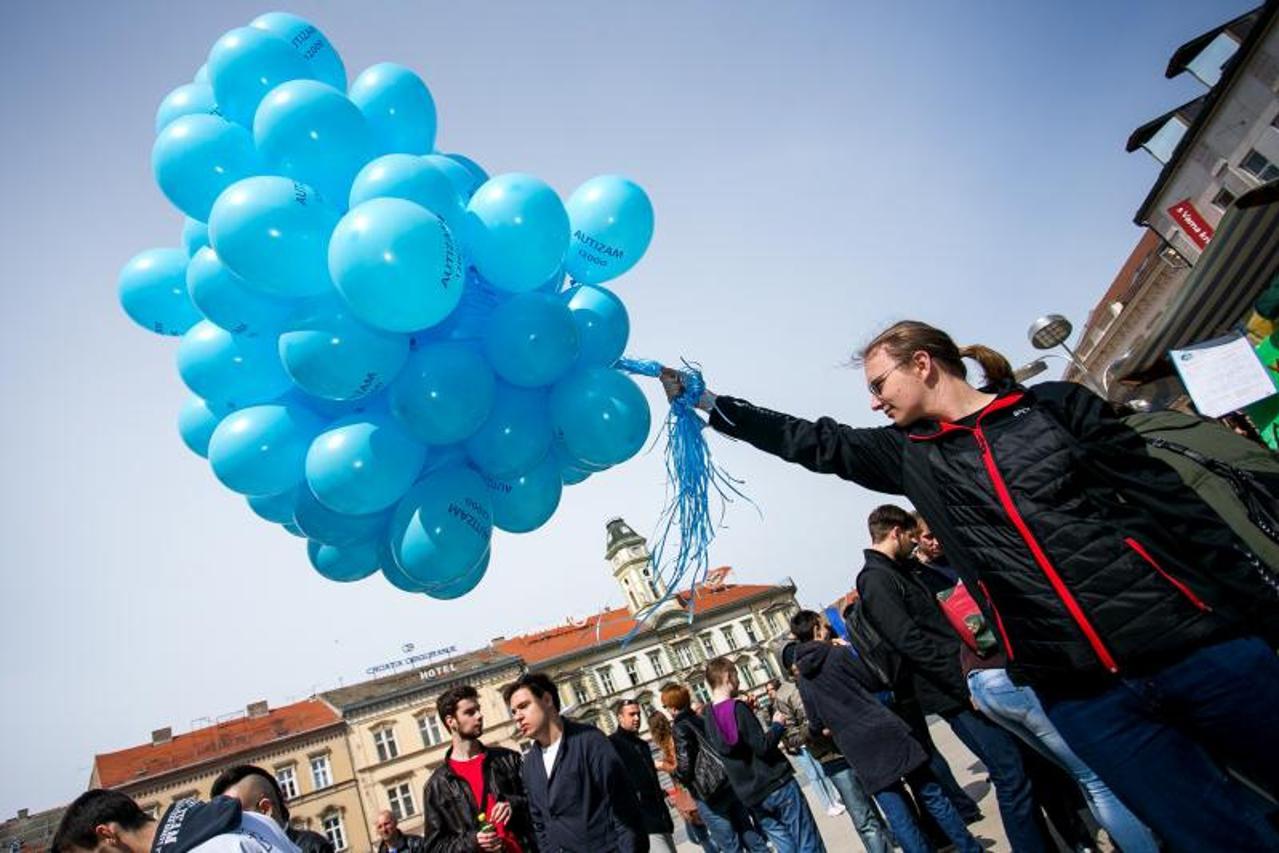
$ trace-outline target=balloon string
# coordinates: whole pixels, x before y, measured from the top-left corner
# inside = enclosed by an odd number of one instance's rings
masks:
[[[680,373],[684,392],[673,400],[665,421],[666,448],[667,498],[659,518],[652,556],[657,581],[665,588],[659,600],[636,614],[636,624],[622,641],[624,647],[644,628],[649,618],[676,594],[685,578],[689,579],[688,622],[693,620],[696,607],[696,587],[704,582],[709,572],[710,547],[723,520],[728,505],[737,497],[754,504],[739,488],[744,482],[734,478],[714,462],[704,432],[707,424],[697,413],[697,404],[707,389],[699,366],[682,360],[684,368]],[[623,357],[614,365],[618,370],[657,378],[664,367],[660,362]],[[718,500],[718,513],[712,513],[712,502]]]

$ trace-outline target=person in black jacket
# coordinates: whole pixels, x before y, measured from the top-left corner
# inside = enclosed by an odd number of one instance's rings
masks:
[[[1029,389],[1015,386],[1006,360],[984,347],[959,348],[942,330],[906,320],[878,335],[860,352],[873,407],[894,422],[882,428],[850,428],[827,417],[811,422],[707,392],[700,401],[715,429],[816,472],[835,474],[872,490],[906,496],[947,546],[952,564],[1000,634],[1011,676],[1034,686],[1055,725],[1073,749],[1173,849],[1209,850],[1228,837],[1238,847],[1279,848],[1279,836],[1263,808],[1219,768],[1218,757],[1272,795],[1279,794],[1279,728],[1273,724],[1273,708],[1279,707],[1279,662],[1268,643],[1279,636],[1277,596],[1257,574],[1254,559],[1221,520],[1163,463],[1150,457],[1141,438],[1122,423],[1108,403],[1074,382],[1046,382]],[[965,356],[981,360],[989,384],[980,389],[968,384]],[[679,372],[666,370],[661,378],[672,400],[684,392]]]
[[[561,717],[558,688],[546,674],[537,672],[525,674],[503,688],[503,698],[508,704],[520,735],[533,741],[523,763],[522,774],[538,848],[543,851],[573,851],[577,853],[646,853],[649,848],[637,793],[609,739],[596,728]]]
[[[831,643],[829,629],[815,611],[799,611],[790,621],[791,632],[800,643],[795,656],[799,680],[798,685],[811,732],[831,737],[862,783],[884,811],[899,844],[908,853],[925,853],[933,849],[916,820],[901,780],[908,780],[921,802],[960,853],[979,853],[981,848],[927,767],[927,756],[904,722],[864,688],[875,680],[849,648]]]
[[[619,728],[608,736],[624,766],[638,794],[644,829],[649,836],[650,850],[675,852],[674,825],[661,787],[653,754],[649,743],[639,736],[641,709],[637,700],[630,699],[619,702],[615,710]]]
[[[509,749],[486,746],[482,741],[484,721],[477,690],[470,684],[451,686],[437,701],[437,715],[452,737],[452,744],[446,752],[444,761],[431,773],[424,790],[425,848],[428,853],[470,853],[475,850],[509,853],[531,853],[536,850],[521,773],[521,755]]]
[[[669,683],[662,687],[660,696],[664,707],[672,716],[672,730],[676,755],[676,767],[673,775],[689,789],[716,846],[725,851],[747,850],[751,853],[768,853],[768,844],[757,828],[753,818],[745,806],[736,796],[716,755],[703,752],[705,740],[705,723],[693,710],[690,692],[683,684]]]
[[[791,766],[778,745],[785,731],[785,716],[774,712],[770,727],[766,731],[747,704],[737,699],[739,684],[736,666],[728,658],[716,657],[706,664],[706,682],[712,693],[712,703],[703,709],[703,716],[706,745],[718,754],[733,791],[751,813],[779,853],[824,853],[825,848],[811,811],[794,776]]]
[[[325,836],[313,831],[290,826],[290,814],[282,791],[276,778],[264,769],[253,765],[237,765],[222,772],[215,779],[211,788],[211,796],[228,796],[239,801],[244,811],[262,814],[276,821],[284,830],[288,838],[304,853],[334,853],[334,846]]]
[[[876,508],[867,519],[872,545],[865,552],[865,565],[855,580],[868,620],[903,659],[905,672],[923,714],[941,715],[961,741],[984,763],[994,786],[1005,832],[1015,853],[1043,853],[1054,848],[1027,774],[1019,741],[973,709],[960,663],[961,641],[939,607],[934,587],[925,580],[925,569],[909,556],[915,548],[915,517],[900,507],[887,505]]]

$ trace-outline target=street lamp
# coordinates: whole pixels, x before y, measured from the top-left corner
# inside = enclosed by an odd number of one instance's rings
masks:
[[[1073,326],[1067,318],[1059,314],[1049,314],[1040,317],[1030,327],[1028,331],[1029,342],[1037,349],[1048,350],[1059,346],[1064,350],[1074,366],[1080,370],[1082,376],[1094,390],[1106,397],[1106,390],[1096,379],[1085,365],[1066,343],[1073,330]]]
[[[1049,368],[1044,358],[1038,358],[1014,370],[1014,379],[1019,384],[1023,384],[1029,379],[1039,375],[1046,371]]]

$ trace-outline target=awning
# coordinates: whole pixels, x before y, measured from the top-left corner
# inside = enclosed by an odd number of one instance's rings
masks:
[[[1158,325],[1137,345],[1116,378],[1121,379],[1161,372],[1168,350],[1220,336],[1241,325],[1247,318],[1255,301],[1279,273],[1279,181],[1275,181],[1241,195],[1226,213],[1175,300],[1165,311]]]

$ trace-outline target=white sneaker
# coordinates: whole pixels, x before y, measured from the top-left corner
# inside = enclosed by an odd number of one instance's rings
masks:
[[[840,816],[846,812],[846,807],[842,804],[836,803],[827,810],[827,814],[832,817]]]

